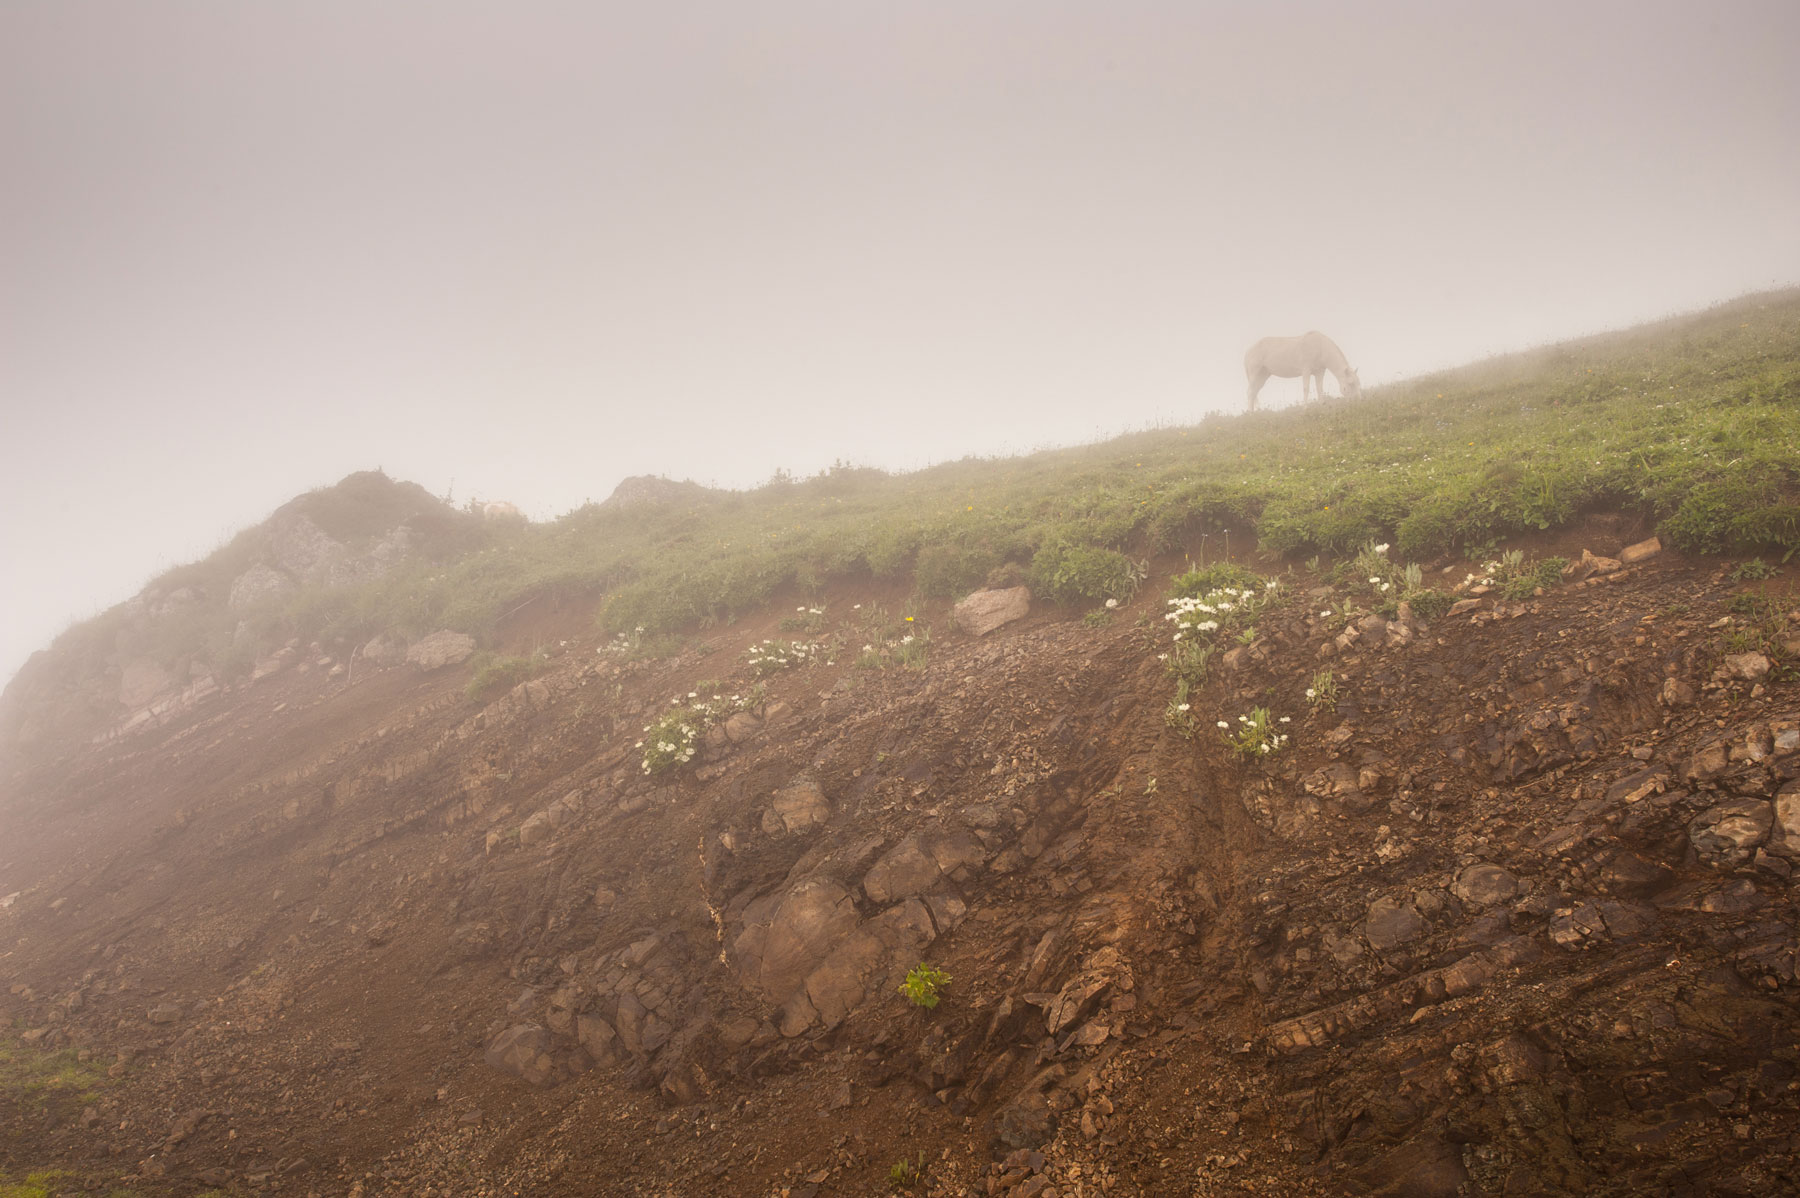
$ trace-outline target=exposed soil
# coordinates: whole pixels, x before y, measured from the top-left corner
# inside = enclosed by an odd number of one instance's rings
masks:
[[[842,1195],[883,1193],[902,1159],[923,1171],[915,1192],[945,1194],[1770,1194],[1800,1187],[1800,1050],[1791,865],[1799,856],[1800,692],[1785,666],[1725,665],[1733,593],[1787,594],[1789,578],[1733,585],[1726,566],[1661,555],[1619,572],[1425,621],[1332,624],[1304,579],[1195,697],[1191,737],[1168,725],[1160,574],[1103,627],[1051,608],[972,639],[932,607],[926,668],[856,669],[863,613],[904,602],[871,586],[827,595],[827,631],[848,638],[836,661],[772,675],[761,703],[670,781],[641,773],[640,729],[698,686],[748,695],[745,649],[778,631],[779,610],[668,660],[610,657],[582,605],[521,609],[504,632],[511,648],[551,647],[548,669],[484,708],[465,698],[466,670],[292,668],[203,705],[181,721],[13,770],[0,806],[0,1004],[14,1054],[79,1053],[85,1083],[0,1094],[0,1171],[63,1167],[100,1192],[469,1195]],[[1214,726],[1260,704],[1292,719],[1289,748],[1248,762],[1228,751]],[[913,1008],[895,987],[922,960],[952,977],[935,1010]],[[1328,666],[1339,698],[1314,710],[1304,691]],[[1591,548],[1614,551],[1632,529],[1588,526]]]

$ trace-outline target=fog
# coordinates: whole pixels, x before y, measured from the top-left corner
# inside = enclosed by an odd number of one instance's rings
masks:
[[[68,623],[126,598],[158,570],[202,555],[294,494],[376,466],[456,499],[504,499],[547,519],[644,472],[737,487],[845,461],[902,469],[972,454],[1016,453],[1244,407],[1243,349],[1262,335],[1325,330],[1369,385],[1517,348],[1654,318],[1800,278],[1800,8],[1791,1],[1695,3],[937,3],[278,3],[45,2],[0,7],[0,563],[5,591],[0,678]],[[1265,408],[1297,402],[1299,383],[1276,378],[1262,392]]]

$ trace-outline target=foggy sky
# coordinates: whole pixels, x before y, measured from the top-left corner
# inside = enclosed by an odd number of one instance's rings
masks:
[[[156,571],[202,555],[294,494],[376,466],[442,494],[508,500],[545,519],[645,472],[738,487],[844,460],[893,468],[1074,442],[1243,405],[1242,350],[1260,335],[1325,329],[1372,384],[1528,345],[1654,318],[1800,278],[1800,6],[1793,3],[1532,3],[868,2],[603,4],[12,0],[0,15],[0,679],[67,624],[130,596]],[[1264,402],[1292,403],[1298,383],[1272,380]]]

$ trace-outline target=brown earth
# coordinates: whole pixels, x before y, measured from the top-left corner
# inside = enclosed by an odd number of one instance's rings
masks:
[[[1800,1184],[1800,1051],[1790,864],[1800,853],[1800,804],[1779,801],[1800,771],[1800,694],[1787,667],[1726,677],[1728,567],[1663,555],[1610,575],[1425,621],[1327,622],[1303,579],[1193,699],[1194,735],[1169,727],[1159,577],[1102,627],[1053,608],[971,639],[934,606],[926,668],[856,669],[867,614],[903,598],[855,587],[828,595],[825,635],[847,638],[835,661],[773,674],[759,703],[671,781],[644,777],[635,742],[676,695],[750,692],[745,649],[779,632],[776,615],[719,632],[677,658],[628,662],[604,652],[583,607],[520,611],[506,634],[512,648],[552,647],[547,670],[483,708],[465,697],[466,668],[284,672],[210,702],[182,721],[12,770],[0,802],[0,1001],[12,1061],[83,1059],[86,1082],[0,1096],[0,1173],[60,1166],[91,1186],[139,1193],[829,1195],[884,1193],[900,1160],[924,1166],[918,1192],[945,1194],[1769,1194]],[[1229,752],[1213,726],[1258,705],[1292,718],[1286,750],[1246,762]],[[936,1010],[912,1008],[896,985],[921,960],[952,976]],[[1319,668],[1334,671],[1338,702],[1313,711],[1303,694]]]

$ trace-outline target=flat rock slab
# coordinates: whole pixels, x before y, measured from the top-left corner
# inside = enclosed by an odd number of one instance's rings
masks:
[[[425,637],[411,646],[407,653],[407,661],[423,670],[429,671],[460,663],[472,655],[476,646],[473,638],[465,634],[447,630],[441,630]]]
[[[1030,610],[1031,596],[1029,588],[1022,587],[977,591],[956,604],[952,611],[952,621],[955,626],[972,636],[981,636],[1028,614]]]

